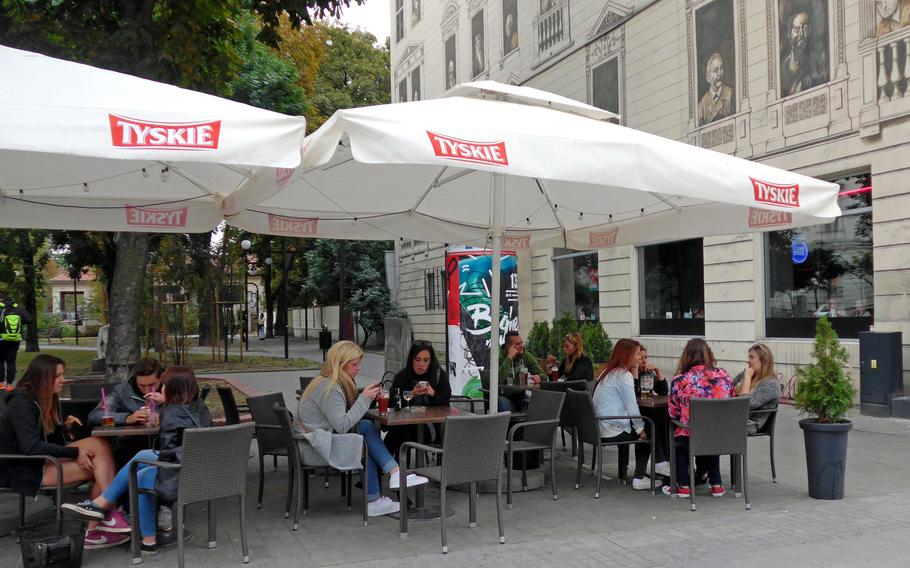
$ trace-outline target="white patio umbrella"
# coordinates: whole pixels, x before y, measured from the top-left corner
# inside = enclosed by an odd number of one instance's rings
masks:
[[[405,237],[434,242],[486,245],[492,237],[493,275],[498,275],[500,250],[555,246],[585,249],[784,228],[827,222],[839,215],[837,185],[626,128],[611,122],[615,115],[587,105],[533,89],[488,82],[462,84],[440,99],[341,110],[306,140],[301,169],[278,177],[267,175],[258,180],[262,201],[245,211],[225,210],[230,222],[254,232],[353,239],[386,239]],[[498,384],[498,343],[491,342],[491,407],[495,410]],[[492,314],[499,314],[499,277],[492,278]]]
[[[246,192],[242,190],[255,166],[294,168],[300,162],[300,149],[305,133],[305,119],[271,112],[221,98],[94,67],[0,46],[0,73],[6,79],[0,93],[0,227],[162,232],[209,232],[221,219],[222,200],[230,197],[232,202],[244,203]]]

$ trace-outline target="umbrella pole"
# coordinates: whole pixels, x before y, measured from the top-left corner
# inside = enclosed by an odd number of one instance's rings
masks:
[[[489,387],[490,393],[489,398],[490,402],[489,413],[498,413],[499,359],[500,306],[501,288],[501,239],[503,232],[503,216],[504,176],[500,174],[492,174],[493,211],[492,236],[491,300],[491,310],[490,315],[491,323],[489,368],[490,383]]]

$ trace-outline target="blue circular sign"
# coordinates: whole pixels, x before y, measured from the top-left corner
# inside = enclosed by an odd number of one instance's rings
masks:
[[[801,264],[805,262],[809,255],[809,247],[807,242],[803,240],[794,240],[791,245],[792,261],[795,264]]]

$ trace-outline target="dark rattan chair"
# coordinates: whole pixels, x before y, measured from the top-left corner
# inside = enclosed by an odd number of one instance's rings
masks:
[[[241,422],[240,413],[249,411],[248,406],[242,406],[237,404],[231,387],[225,386],[218,386],[216,388],[221,401],[224,412],[225,421],[227,425],[237,424]]]
[[[730,455],[731,462],[735,461],[738,465],[733,467],[741,477],[742,483],[737,483],[734,479],[734,485],[743,488],[747,510],[751,509],[748,493],[747,452],[747,420],[749,413],[749,397],[735,397],[724,399],[702,399],[694,398],[689,400],[689,444],[688,457],[689,479],[694,489],[694,475],[693,460],[697,456]],[[671,464],[675,465],[675,437],[671,437]],[[690,493],[690,504],[692,512],[696,510],[694,490]],[[673,467],[673,489],[675,492],[675,467]],[[679,426],[679,421],[672,421]]]
[[[556,457],[555,453],[556,433],[560,415],[566,395],[562,392],[551,392],[540,390],[533,393],[530,400],[526,421],[510,426],[506,443],[507,499],[507,507],[512,510],[512,489],[511,476],[514,453],[538,452],[543,463],[544,450],[550,450],[550,481],[554,500],[558,499],[556,476]],[[522,489],[527,491],[527,477],[526,460],[522,461]],[[515,436],[521,430],[523,440],[515,440]]]
[[[776,420],[778,413],[778,408],[769,409],[751,410],[748,417],[753,420],[767,414],[767,420],[763,426],[754,434],[749,434],[749,438],[762,437],[768,437],[770,445],[770,463],[772,475],[772,482],[777,483],[775,460],[775,432]]]
[[[287,451],[289,470],[285,518],[289,518],[292,497],[296,496],[292,530],[297,531],[299,527],[299,520],[302,503],[304,516],[308,513],[309,497],[309,472],[327,467],[325,465],[311,466],[302,463],[297,442],[304,437],[295,435],[291,415],[287,409],[276,404],[272,408],[281,426],[280,432]],[[345,470],[339,470],[342,475],[342,487],[345,488],[346,504],[348,512],[352,509],[353,472]],[[366,467],[359,470],[363,496],[363,526],[367,526],[368,522]],[[368,459],[368,449],[364,443],[364,460]]]
[[[501,545],[506,541],[502,522],[501,509],[502,469],[502,445],[505,438],[511,413],[506,412],[487,415],[450,417],[445,420],[445,436],[442,449],[412,442],[407,442],[401,446],[399,463],[403,463],[410,448],[443,455],[442,466],[419,468],[414,472],[440,483],[441,530],[442,554],[448,553],[446,535],[446,494],[448,486],[469,483],[469,528],[476,527],[477,482],[496,479],[497,483],[496,496],[497,518]],[[408,492],[405,480],[410,471],[403,468],[399,469],[400,481],[400,503],[407,504]],[[408,528],[407,506],[402,506],[400,514],[400,531],[402,539],[407,536]]]
[[[70,396],[72,399],[85,400],[92,400],[101,401],[101,389],[104,388],[106,394],[110,395],[117,383],[96,383],[75,382],[70,385]]]
[[[48,455],[0,454],[0,467],[9,467],[11,461],[39,461],[51,463],[57,469],[57,482],[55,486],[41,489],[39,493],[49,495],[54,503],[55,513],[55,518],[59,534],[62,530],[62,513],[60,507],[63,502],[64,491],[81,485],[83,482],[66,485],[63,482],[62,468],[58,458]],[[25,526],[26,510],[26,495],[19,493],[12,488],[0,486],[0,493],[13,493],[18,494],[19,498],[17,529],[21,529]],[[30,499],[34,496],[29,495]]]
[[[593,381],[575,380],[576,381],[552,382],[541,383],[540,389],[565,393],[569,390],[577,390],[582,391],[586,390],[589,383],[593,384]],[[565,434],[568,429],[572,442],[571,452],[574,458],[576,454],[576,447],[574,427],[571,415],[568,409],[568,405],[563,405],[559,427],[561,431],[562,447],[566,448]]]
[[[649,440],[637,440],[626,442],[613,442],[605,441],[601,436],[599,420],[628,419],[640,419],[650,424],[650,432],[655,433],[653,421],[649,418],[644,416],[596,416],[592,397],[585,391],[570,390],[566,392],[567,402],[574,419],[579,449],[577,460],[577,467],[575,489],[580,488],[581,473],[584,460],[582,445],[586,443],[591,444],[595,454],[596,468],[596,477],[595,498],[599,498],[602,477],[603,457],[603,448],[607,446],[616,446],[620,448],[642,443],[649,443]],[[621,452],[619,462],[619,480],[625,482],[627,477],[626,471],[629,452],[625,452],[625,463]],[[654,445],[650,444],[650,471],[651,493],[655,493],[654,454]]]
[[[282,407],[286,405],[282,393],[272,393],[264,395],[246,398],[255,427],[256,439],[258,448],[259,478],[257,508],[261,508],[262,504],[264,488],[264,470],[265,456],[273,455],[273,463],[277,468],[277,460],[278,456],[287,458],[287,447],[281,431],[283,427],[276,417],[273,407],[277,404]]]
[[[235,496],[239,498],[240,532],[243,562],[248,564],[249,558],[246,531],[246,495],[247,465],[250,445],[254,431],[254,424],[246,423],[214,428],[196,428],[183,430],[182,463],[151,460],[136,460],[131,463],[129,482],[132,533],[131,544],[133,565],[141,563],[138,506],[137,465],[143,463],[161,468],[180,469],[177,500],[175,504],[178,557],[178,568],[184,568],[184,509],[186,505],[201,502],[207,502],[209,529],[208,548],[216,548],[215,500]]]

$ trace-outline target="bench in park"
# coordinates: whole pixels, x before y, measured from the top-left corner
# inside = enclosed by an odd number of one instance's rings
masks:
[[[62,338],[62,331],[63,331],[61,327],[49,328],[46,332],[45,332],[40,335],[40,337],[46,338],[51,345],[51,339],[59,339],[62,345],[64,342]]]

